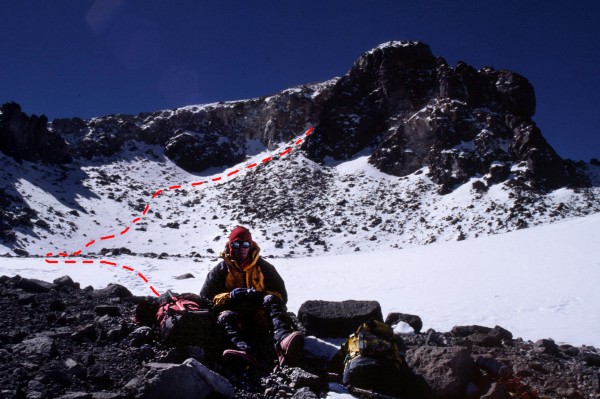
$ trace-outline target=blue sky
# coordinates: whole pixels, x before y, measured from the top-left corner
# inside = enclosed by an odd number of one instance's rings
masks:
[[[50,119],[75,116],[86,118],[114,113],[134,114],[192,104],[242,99],[268,95],[298,84],[323,81],[345,74],[360,55],[379,44],[391,40],[419,40],[429,44],[434,55],[444,57],[453,67],[460,59],[477,68],[489,65],[497,69],[510,69],[523,75],[536,87],[537,111],[534,119],[547,139],[562,157],[581,160],[600,157],[600,26],[600,2],[594,0],[568,1],[335,1],[218,1],[98,0],[24,1],[0,0],[0,103],[16,100],[27,114],[46,114]]]

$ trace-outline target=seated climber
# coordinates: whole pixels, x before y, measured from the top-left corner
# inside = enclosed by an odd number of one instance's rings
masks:
[[[224,360],[240,359],[255,365],[257,353],[253,350],[252,338],[258,329],[272,332],[280,366],[297,366],[301,363],[304,343],[304,336],[294,329],[292,321],[287,312],[287,294],[284,281],[272,265],[259,256],[260,248],[252,239],[251,234],[245,227],[239,226],[232,230],[224,251],[220,256],[224,259],[210,271],[200,292],[201,296],[212,299],[219,313],[217,322],[224,330],[232,345],[232,349],[226,349],[223,353]]]

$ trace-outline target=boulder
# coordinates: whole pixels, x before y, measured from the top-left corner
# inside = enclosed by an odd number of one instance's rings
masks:
[[[56,347],[54,339],[46,336],[42,336],[22,341],[22,343],[17,345],[25,354],[40,355],[46,357],[52,357],[56,352]]]
[[[320,397],[312,391],[307,387],[305,387],[297,390],[295,394],[292,397],[292,399],[317,399]]]
[[[550,339],[540,339],[534,343],[534,347],[537,352],[544,353],[549,355],[556,356],[560,355],[560,352],[558,347],[554,340]]]
[[[102,289],[94,290],[93,295],[101,297],[116,298],[122,299],[129,298],[133,297],[133,294],[125,287],[121,285],[111,283],[106,287]]]
[[[391,327],[395,325],[400,322],[404,322],[408,324],[417,334],[421,332],[423,325],[421,318],[419,316],[401,313],[389,313],[384,322]]]
[[[195,359],[188,359],[181,364],[159,363],[149,363],[145,366],[149,370],[142,376],[129,382],[125,388],[134,394],[136,399],[158,399],[172,397],[183,399],[224,398],[232,398],[234,393],[233,387],[229,381],[222,376],[212,371]]]
[[[60,287],[67,287],[75,289],[80,289],[80,284],[73,281],[70,276],[65,275],[54,280],[53,283]]]
[[[185,273],[185,274],[175,277],[176,280],[182,280],[194,278],[196,277],[191,273]]]
[[[145,344],[150,344],[154,339],[154,331],[149,326],[143,326],[136,329],[130,333],[129,338],[131,341],[132,346],[139,347]]]
[[[510,341],[513,337],[511,332],[499,326],[492,328],[475,325],[468,326],[455,326],[451,331],[452,335],[459,337],[465,338],[473,344],[484,347],[501,347],[504,341]]]
[[[346,337],[355,332],[362,323],[372,320],[377,320],[383,322],[383,318],[380,304],[376,301],[364,301],[350,300],[338,302],[330,301],[311,300],[303,303],[298,312],[298,318],[302,324],[306,329],[308,334],[323,338],[338,337]]]
[[[438,398],[460,398],[464,397],[467,386],[471,383],[477,381],[480,373],[469,352],[465,347],[438,347],[424,346],[417,349],[408,349],[406,356],[407,362],[416,375],[420,376],[425,380],[431,391],[431,397]]]
[[[477,333],[482,334],[486,334],[493,330],[489,327],[474,325],[469,325],[467,326],[456,326],[452,328],[451,333],[456,336],[461,337],[466,337]]]
[[[19,288],[27,292],[34,293],[45,293],[57,287],[56,284],[51,283],[35,279],[21,278],[15,283],[15,288]]]
[[[327,382],[318,376],[314,374],[308,372],[300,368],[293,368],[289,375],[290,381],[289,386],[296,389],[303,388],[308,388],[314,392],[319,392],[324,390],[327,386]]]

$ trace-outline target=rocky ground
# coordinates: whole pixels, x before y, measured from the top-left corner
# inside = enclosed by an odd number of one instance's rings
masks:
[[[196,389],[195,397],[277,398],[310,398],[325,397],[328,391],[342,389],[322,359],[308,357],[304,368],[278,368],[274,359],[266,359],[261,367],[243,371],[212,361],[207,351],[197,347],[171,348],[162,340],[156,327],[142,327],[134,322],[136,303],[148,303],[149,298],[135,297],[124,287],[112,284],[104,289],[82,288],[66,276],[51,283],[3,275],[0,279],[0,398],[139,398],[184,397]],[[411,325],[417,334],[401,336],[416,397],[463,398],[485,398],[537,397],[566,398],[600,398],[600,351],[595,348],[558,345],[548,339],[532,342],[513,338],[511,333],[500,327],[460,326],[444,333],[433,331],[421,332],[420,317],[391,313],[386,320],[390,325],[402,321]],[[323,333],[319,326],[319,312],[334,316],[341,303],[327,303],[320,303],[319,311],[303,305],[298,318],[307,332]],[[382,396],[372,392],[355,390],[353,395],[374,398]],[[489,359],[495,359],[508,367],[498,370]],[[353,302],[346,309],[360,311]]]

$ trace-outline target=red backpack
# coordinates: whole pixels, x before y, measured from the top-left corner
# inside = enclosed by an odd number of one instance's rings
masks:
[[[173,346],[204,346],[209,342],[213,341],[217,331],[216,322],[216,318],[209,305],[199,297],[193,294],[183,294],[179,297],[168,291],[168,300],[160,306],[156,314],[156,320],[159,326],[160,331],[167,344]]]

